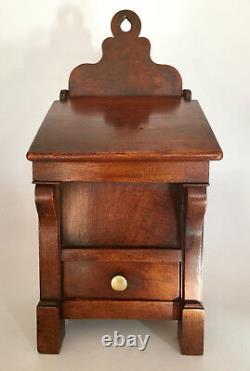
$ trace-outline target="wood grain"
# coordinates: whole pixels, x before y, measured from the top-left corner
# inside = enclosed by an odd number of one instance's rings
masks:
[[[187,101],[183,98],[165,97],[90,97],[72,98],[65,102],[56,101],[49,110],[27,154],[28,159],[34,161],[143,161],[198,161],[219,160],[222,156],[222,152],[203,112],[197,101]]]
[[[204,217],[206,206],[206,185],[184,185],[184,224],[183,247],[183,300],[194,300],[201,301],[201,259],[203,240],[203,229]]]
[[[82,319],[86,318],[113,319],[170,319],[177,320],[181,318],[181,310],[180,303],[176,302],[161,301],[117,300],[64,300],[63,305],[63,315],[65,319]]]
[[[114,37],[106,39],[102,44],[103,55],[99,63],[93,64],[83,64],[75,68],[70,75],[69,84],[69,91],[70,97],[81,96],[114,96],[119,95],[123,96],[128,95],[156,95],[181,96],[182,92],[182,81],[179,73],[174,67],[166,65],[160,65],[153,62],[150,57],[150,42],[147,38],[138,37],[141,27],[140,19],[135,13],[129,10],[123,10],[114,15],[112,20],[111,27]],[[131,30],[128,32],[123,32],[120,26],[125,18],[131,23]]]
[[[107,247],[138,246],[180,248],[180,241],[178,238],[178,234],[180,227],[180,196],[181,186],[164,184],[96,183],[70,182],[62,185],[61,190],[62,208],[61,206],[62,222],[62,242],[64,246],[70,245],[97,246]]]
[[[145,262],[123,262],[113,261],[111,265],[109,262],[76,261],[64,262],[63,267],[63,282],[64,298],[93,298],[134,299],[157,300],[175,300],[179,298],[179,263],[152,263],[146,261],[147,255],[145,253]],[[111,279],[117,275],[121,275],[125,277],[128,283],[127,290],[120,292],[114,291],[111,287]]]
[[[205,311],[201,303],[201,259],[204,215],[206,203],[206,189],[209,179],[209,161],[222,159],[223,154],[212,130],[198,102],[192,99],[191,90],[182,90],[182,80],[177,70],[172,66],[155,64],[150,57],[150,43],[146,38],[140,37],[141,23],[139,17],[132,11],[124,10],[117,13],[112,19],[111,28],[113,36],[103,41],[103,56],[97,64],[82,64],[73,70],[69,79],[69,90],[61,90],[60,100],[53,103],[30,147],[26,157],[33,162],[33,181],[36,185],[35,198],[39,221],[40,301],[37,307],[37,350],[42,353],[58,353],[64,334],[64,319],[98,318],[151,319],[173,319],[179,321],[179,337],[182,354],[203,354]],[[122,275],[125,290],[120,293],[111,289],[111,279],[117,275]],[[120,25],[126,18],[131,24],[131,31],[123,32]]]
[[[108,263],[117,262],[139,262],[160,263],[177,263],[181,262],[181,251],[178,249],[169,249],[151,248],[147,249],[143,248],[128,248],[130,247],[122,248],[113,246],[112,248],[93,248],[95,247],[87,248],[80,247],[76,248],[74,247],[62,248],[62,261],[65,262],[81,261],[86,262],[90,261],[93,262],[110,262]]]
[[[39,260],[40,282],[40,300],[60,300],[62,295],[61,288],[61,260],[60,237],[60,223],[58,199],[59,197],[59,185],[36,185],[35,192],[35,199],[39,222]]]
[[[179,337],[181,350],[182,354],[189,355],[202,355],[204,351],[204,324],[205,312],[203,307],[200,302],[186,302],[183,308],[182,313],[182,319],[179,323]]]
[[[33,178],[34,182],[68,182],[72,181],[95,182],[119,182],[142,183],[180,183],[191,182],[204,183],[208,182],[208,173],[209,167],[208,162],[165,162],[161,161],[157,162],[151,161],[111,162],[53,162],[35,161],[33,164]]]
[[[37,312],[36,310],[37,318],[37,348],[38,352],[48,354],[55,354],[59,353],[62,341],[64,336],[65,330],[65,321],[61,317],[61,305],[54,301],[40,301],[37,307]]]

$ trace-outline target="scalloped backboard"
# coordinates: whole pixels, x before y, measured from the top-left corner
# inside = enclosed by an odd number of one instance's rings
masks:
[[[113,17],[111,24],[111,29],[114,37],[107,38],[102,44],[103,55],[100,61],[95,64],[81,64],[72,71],[69,81],[69,97],[90,96],[182,96],[182,80],[178,71],[173,66],[156,64],[151,60],[150,53],[150,43],[148,39],[139,36],[141,28],[141,23],[137,14],[129,10],[122,10]],[[126,19],[131,23],[131,28],[128,32],[121,30],[121,24]]]

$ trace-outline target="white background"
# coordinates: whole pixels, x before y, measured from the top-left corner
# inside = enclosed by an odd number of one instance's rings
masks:
[[[110,370],[191,370],[236,370],[241,371],[250,369],[250,301],[249,190],[250,172],[249,167],[250,111],[249,107],[250,65],[250,0],[158,0],[153,1],[43,0],[0,0],[0,44],[1,49],[0,68],[1,93],[0,98],[0,151],[1,222],[0,243],[1,249],[0,286],[0,362],[2,370]],[[176,338],[176,326],[175,322],[139,321],[69,321],[61,354],[57,356],[38,355],[35,345],[35,306],[38,300],[38,253],[37,218],[33,201],[33,186],[31,182],[31,164],[25,158],[25,154],[40,124],[52,101],[58,99],[59,89],[66,88],[69,74],[73,67],[83,62],[97,62],[101,55],[101,41],[110,34],[110,21],[114,13],[124,8],[132,9],[138,13],[142,21],[142,35],[150,38],[152,46],[152,57],[156,62],[175,65],[183,77],[183,86],[192,90],[194,98],[199,100],[224,151],[224,160],[211,164],[205,230],[204,269],[204,301],[207,310],[206,335],[206,351],[203,357],[180,356]],[[140,352],[136,349],[102,348],[101,335],[111,334],[115,329],[124,334],[150,334],[151,338],[146,351]]]

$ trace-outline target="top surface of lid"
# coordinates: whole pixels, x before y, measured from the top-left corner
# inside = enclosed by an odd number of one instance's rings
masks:
[[[48,112],[27,154],[28,160],[63,161],[114,160],[178,160],[183,161],[198,160],[202,161],[213,160],[218,160],[222,158],[222,152],[216,139],[198,102],[194,101],[188,102],[178,97],[82,97],[69,99],[65,102],[55,101]]]

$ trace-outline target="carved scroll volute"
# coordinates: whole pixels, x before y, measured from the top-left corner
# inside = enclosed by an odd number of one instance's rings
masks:
[[[182,96],[182,81],[180,75],[176,69],[172,66],[156,64],[150,59],[150,43],[148,39],[139,36],[141,28],[141,23],[137,14],[129,10],[122,10],[113,17],[111,24],[111,29],[114,37],[107,38],[103,43],[102,47],[103,53],[102,59],[97,64],[83,64],[75,68],[70,75],[69,84],[69,97],[84,96],[130,96],[151,95]],[[131,29],[127,32],[122,30],[121,25],[126,18],[131,24]]]
[[[41,300],[61,300],[61,269],[60,246],[60,230],[58,210],[58,204],[59,191],[57,185],[42,185],[38,184],[35,189],[35,199],[39,222],[39,252],[40,274],[40,296]]]
[[[184,220],[183,243],[184,264],[183,269],[183,297],[184,301],[191,300],[201,301],[201,259],[203,239],[203,232],[204,216],[206,208],[206,185],[186,185],[184,188]]]

